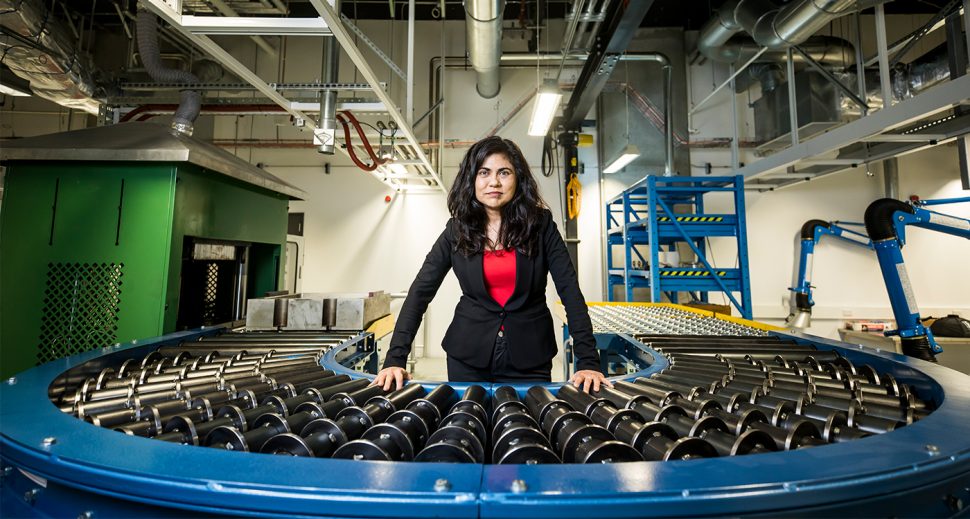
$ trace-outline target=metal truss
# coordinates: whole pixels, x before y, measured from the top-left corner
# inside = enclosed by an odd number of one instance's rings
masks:
[[[951,124],[949,131],[941,132],[934,126],[926,134],[918,132],[906,133],[902,131],[903,127],[949,110],[954,106],[970,101],[970,76],[963,76],[931,88],[916,96],[880,110],[814,138],[799,143],[741,168],[737,172],[749,180],[761,179],[766,189],[778,188],[819,176],[914,151],[955,138],[970,132],[966,124]],[[860,142],[887,143],[894,147],[881,152],[875,147],[866,149],[866,153],[858,157],[846,157],[840,152],[852,145]],[[834,166],[820,171],[799,171],[798,167]],[[956,121],[953,117],[944,117],[940,122],[939,126]]]
[[[409,123],[410,115],[406,120],[386,91],[384,82],[379,81],[330,3],[322,0],[310,0],[321,18],[218,17],[181,15],[181,0],[142,0],[144,5],[171,25],[183,36],[295,118],[308,130],[317,130],[316,121],[306,114],[314,109],[313,103],[294,103],[279,93],[279,86],[265,81],[209,38],[206,34],[237,35],[298,35],[335,36],[378,98],[382,106],[368,106],[369,110],[389,113],[403,136],[399,146],[415,159],[418,176],[427,183],[409,184],[406,178],[396,178],[383,166],[371,173],[379,180],[398,191],[445,191],[440,178],[418,142]],[[347,149],[337,148],[346,154]]]

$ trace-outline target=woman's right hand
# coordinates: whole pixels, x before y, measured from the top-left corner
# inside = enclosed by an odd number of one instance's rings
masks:
[[[410,380],[412,377],[404,368],[398,367],[388,367],[379,371],[372,385],[382,386],[385,391],[390,391],[393,385],[398,390],[402,389],[406,380]]]

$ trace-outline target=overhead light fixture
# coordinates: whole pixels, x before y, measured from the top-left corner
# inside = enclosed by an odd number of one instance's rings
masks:
[[[603,171],[605,173],[615,173],[626,166],[640,155],[638,148],[634,145],[628,144],[621,152],[618,157],[613,160]]]
[[[546,79],[538,90],[533,108],[531,119],[528,131],[528,135],[533,136],[545,136],[548,132],[553,119],[557,113],[560,102],[562,98],[562,94],[556,81],[552,79]]]

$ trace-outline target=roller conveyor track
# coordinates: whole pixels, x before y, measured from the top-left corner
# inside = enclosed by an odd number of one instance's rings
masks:
[[[709,336],[682,330],[629,334],[654,356],[654,364],[591,395],[560,384],[540,386],[484,386],[413,381],[401,391],[386,392],[333,362],[346,338],[321,339],[318,334],[268,333],[272,340],[222,336],[142,348],[141,355],[107,356],[93,369],[67,371],[49,388],[47,398],[66,413],[115,432],[103,431],[106,441],[123,443],[176,459],[197,458],[226,475],[215,478],[246,489],[249,469],[260,467],[258,479],[288,479],[291,492],[259,481],[254,489],[273,488],[282,501],[255,514],[395,516],[467,515],[447,511],[468,502],[476,503],[476,515],[534,516],[533,507],[548,506],[549,515],[574,517],[697,514],[743,514],[753,510],[774,511],[797,505],[764,485],[781,466],[793,481],[829,476],[846,482],[844,471],[879,463],[887,450],[870,446],[886,444],[897,450],[946,451],[947,463],[966,463],[922,424],[948,414],[932,384],[887,360],[794,337],[751,333]],[[313,490],[329,504],[302,509],[285,494],[301,495],[323,484],[343,491]],[[814,496],[812,503],[855,502],[824,484],[825,492],[802,489],[798,496]],[[682,486],[671,494],[685,509],[650,498],[652,487]],[[693,499],[694,488],[716,488],[717,509]],[[965,467],[946,494],[953,494],[970,484]],[[233,514],[252,513],[262,498],[253,497]],[[182,481],[196,469],[179,464],[172,474]],[[904,495],[881,490],[876,494],[857,489],[858,497]],[[911,461],[900,475],[920,472],[920,461]],[[559,463],[587,465],[581,469],[555,469]],[[812,473],[819,460],[828,460],[826,471]],[[581,505],[571,495],[602,504]],[[232,509],[233,501],[220,501],[220,510]],[[722,474],[735,477],[709,487]],[[633,508],[612,503],[632,498]],[[600,486],[607,481],[619,482],[612,490]],[[915,443],[908,431],[921,431]],[[498,502],[488,495],[500,488]],[[962,398],[951,390],[948,399]]]
[[[330,343],[314,336],[285,337],[278,333],[267,343],[254,334],[245,337],[258,351],[238,350],[241,340],[223,340],[227,335],[167,346],[83,382],[75,393],[73,413],[89,422],[130,434],[179,443],[239,451],[363,460],[477,463],[608,463],[681,460],[755,454],[820,446],[892,431],[930,415],[930,406],[914,395],[913,389],[866,365],[857,366],[840,355],[769,336],[637,336],[668,360],[668,368],[648,376],[622,381],[591,396],[567,384],[553,393],[541,386],[530,387],[522,400],[511,386],[499,387],[491,398],[482,386],[471,386],[460,395],[444,383],[430,390],[417,383],[387,395],[381,389],[319,366],[320,355]]]

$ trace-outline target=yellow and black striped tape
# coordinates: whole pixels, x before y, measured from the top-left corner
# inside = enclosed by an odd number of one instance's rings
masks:
[[[660,277],[710,277],[710,272],[705,270],[701,271],[697,270],[679,270],[675,271],[660,271]],[[718,277],[722,277],[726,275],[727,271],[717,271],[716,273]]]
[[[719,222],[723,221],[723,217],[717,216],[680,216],[676,217],[676,221],[681,222]],[[666,222],[670,221],[670,217],[664,216],[658,217],[658,221],[662,222]]]

